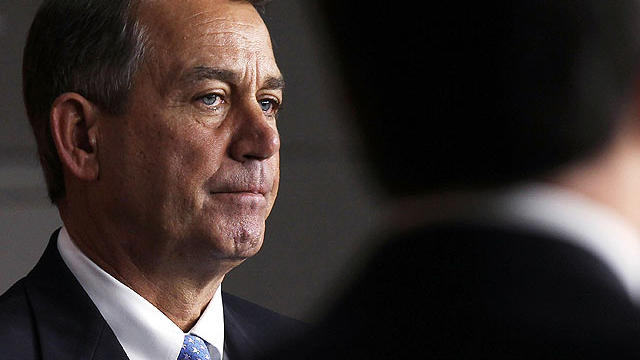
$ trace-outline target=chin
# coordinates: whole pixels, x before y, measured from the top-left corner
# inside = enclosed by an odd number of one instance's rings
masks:
[[[232,238],[234,249],[234,253],[236,257],[245,259],[254,256],[259,251],[262,246],[264,237],[264,228],[258,229],[248,228],[241,228],[234,233]]]
[[[246,218],[238,221],[222,223],[210,230],[214,230],[212,234],[210,231],[206,237],[205,235],[207,246],[215,252],[215,256],[220,259],[241,260],[254,256],[259,251],[263,244],[265,225],[263,220]]]
[[[262,245],[262,240],[250,243],[236,243],[236,247],[234,253],[231,257],[235,259],[245,260],[246,259],[252,257],[257,254],[260,249]]]
[[[267,214],[267,209],[262,207],[252,208],[224,201],[224,196],[214,196],[212,200],[220,200],[206,203],[202,212],[192,221],[187,225],[194,231],[190,231],[193,237],[203,239],[202,245],[209,251],[213,252],[218,259],[245,259],[254,255],[259,251],[263,243]]]

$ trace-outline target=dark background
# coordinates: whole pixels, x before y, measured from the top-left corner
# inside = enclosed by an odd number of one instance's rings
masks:
[[[224,290],[249,299],[277,311],[303,320],[312,321],[353,275],[374,244],[369,239],[379,226],[382,215],[380,208],[382,201],[366,170],[357,145],[358,134],[350,127],[349,114],[355,111],[349,107],[330,49],[326,34],[313,11],[311,2],[292,0],[274,0],[263,16],[271,32],[277,60],[287,82],[283,112],[278,120],[281,139],[281,178],[279,195],[272,213],[268,220],[264,246],[257,256],[248,260],[230,273],[223,284]],[[56,208],[49,204],[41,171],[37,160],[34,140],[27,121],[21,95],[21,71],[22,51],[27,32],[40,0],[1,0],[0,8],[0,235],[0,293],[31,269],[43,251],[51,232],[61,225]]]

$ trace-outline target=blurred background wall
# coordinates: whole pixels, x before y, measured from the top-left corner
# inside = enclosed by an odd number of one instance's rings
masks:
[[[355,110],[349,108],[328,47],[328,42],[309,2],[296,0],[274,0],[263,15],[272,35],[276,57],[287,82],[283,112],[278,120],[281,137],[281,184],[278,198],[268,222],[264,246],[257,256],[248,260],[229,274],[223,285],[225,290],[290,316],[309,321],[322,311],[330,300],[353,275],[373,244],[369,237],[375,233],[381,219],[380,198],[366,171],[356,145],[358,134],[351,130],[348,117]],[[0,8],[0,235],[0,293],[29,271],[42,253],[51,233],[61,225],[57,209],[49,204],[42,175],[37,159],[35,145],[25,113],[21,95],[21,71],[22,51],[27,31],[41,0],[1,0]]]

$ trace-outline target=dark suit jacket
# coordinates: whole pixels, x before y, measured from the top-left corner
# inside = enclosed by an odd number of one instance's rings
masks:
[[[57,230],[52,236],[43,256],[33,270],[24,278],[20,280],[0,297],[0,359],[23,359],[108,360],[127,359],[126,355],[111,329],[61,258],[56,246]],[[225,351],[232,360],[252,359],[258,354],[263,353],[279,342],[290,337],[303,329],[303,325],[298,321],[285,317],[229,294],[223,293],[224,318],[225,322]]]
[[[427,226],[402,233],[388,234],[384,245],[367,265],[362,275],[344,295],[325,319],[316,334],[299,339],[284,350],[264,357],[270,359],[411,359],[415,358],[496,359],[573,359],[596,358],[607,359],[640,358],[640,315],[611,270],[594,255],[561,239],[555,239],[541,233],[523,231],[488,225],[454,223]]]

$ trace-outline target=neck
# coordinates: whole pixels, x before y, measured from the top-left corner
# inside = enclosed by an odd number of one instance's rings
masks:
[[[103,270],[147,300],[162,312],[184,332],[188,332],[197,321],[219,287],[227,272],[237,265],[237,261],[233,260],[210,258],[205,261],[198,261],[202,254],[190,256],[185,260],[184,254],[177,256],[175,252],[150,246],[140,251],[130,244],[146,243],[141,238],[117,231],[114,227],[100,225],[85,216],[81,217],[73,216],[67,204],[59,204],[61,217],[73,242],[84,254]],[[156,243],[166,243],[156,239]]]
[[[640,176],[640,138],[637,129],[627,129],[616,136],[613,143],[600,156],[564,169],[550,179],[551,182],[565,187],[582,194],[614,210],[624,217],[635,226],[640,229],[640,187],[638,183]]]

